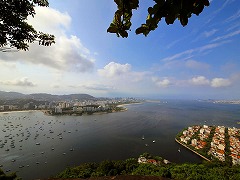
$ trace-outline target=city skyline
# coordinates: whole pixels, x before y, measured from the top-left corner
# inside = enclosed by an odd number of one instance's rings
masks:
[[[0,53],[0,90],[5,91],[13,91],[26,94],[37,93],[63,94],[86,93],[98,97],[130,97],[169,98],[206,99],[210,98],[217,99],[240,99],[240,64],[239,60],[240,56],[239,36],[240,32],[240,2],[233,0],[220,1],[212,0],[210,6],[205,8],[199,16],[192,15],[186,27],[182,27],[178,21],[171,25],[166,25],[163,18],[156,30],[145,37],[134,33],[135,29],[145,22],[148,7],[153,5],[152,1],[140,1],[139,9],[133,11],[133,26],[128,38],[119,38],[114,34],[107,33],[107,29],[113,18],[116,6],[113,0],[93,1],[95,0],[71,1],[63,1],[49,0],[50,5],[48,8],[36,7],[36,18],[29,18],[29,22],[38,30],[54,34],[56,38],[56,43],[50,47],[42,47],[36,43],[30,45],[29,51],[24,51],[5,53]]]

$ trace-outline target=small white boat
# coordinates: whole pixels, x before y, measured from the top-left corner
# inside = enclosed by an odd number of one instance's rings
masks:
[[[153,144],[154,143],[157,141],[153,140]]]
[[[144,134],[142,137],[142,140],[144,140]]]
[[[180,152],[180,148],[179,147],[178,152]]]

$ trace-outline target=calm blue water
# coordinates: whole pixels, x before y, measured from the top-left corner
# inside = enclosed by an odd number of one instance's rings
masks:
[[[127,105],[128,111],[108,114],[87,116],[47,116],[40,112],[16,112],[0,114],[0,164],[5,171],[15,172],[25,180],[50,177],[70,166],[75,166],[85,162],[98,162],[106,159],[113,160],[125,159],[131,157],[136,157],[145,152],[161,156],[173,162],[179,163],[186,162],[193,162],[198,163],[202,161],[198,156],[183,148],[174,141],[175,135],[184,128],[190,125],[198,124],[234,126],[240,128],[237,122],[240,122],[240,105],[229,105],[192,101],[172,101],[165,103],[150,103]],[[177,152],[180,147],[182,152]],[[144,134],[145,140],[141,140]],[[157,143],[151,143],[154,139]],[[35,144],[40,142],[40,146]],[[147,148],[145,144],[149,145]]]

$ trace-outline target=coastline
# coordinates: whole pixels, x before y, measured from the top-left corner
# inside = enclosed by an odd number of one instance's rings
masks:
[[[190,150],[194,153],[201,157],[202,158],[208,161],[212,161],[210,160],[204,156],[193,150],[184,144],[183,144],[175,138],[175,141],[186,148]]]
[[[30,112],[41,111],[43,110],[19,110],[13,111],[15,110],[11,111],[4,111],[0,112],[0,114],[6,114],[18,112]]]

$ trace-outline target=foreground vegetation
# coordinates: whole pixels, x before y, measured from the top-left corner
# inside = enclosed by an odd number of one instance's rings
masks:
[[[99,163],[85,163],[75,167],[70,167],[66,169],[62,172],[58,174],[55,178],[63,178],[61,179],[70,178],[81,178],[100,177],[105,176],[128,175],[153,176],[165,177],[166,178],[181,180],[236,180],[240,179],[240,166],[238,165],[232,166],[226,163],[223,163],[219,161],[204,162],[199,164],[189,164],[191,163],[175,164],[174,163],[166,164],[164,163],[163,158],[156,156],[155,158],[147,153],[143,153],[147,159],[155,159],[158,163],[155,165],[151,163],[138,163],[137,159],[131,158],[124,160],[113,161],[107,160],[103,161]],[[0,169],[0,180],[14,180],[18,179],[14,173],[7,175]]]
[[[118,161],[112,161],[106,160],[99,163],[86,163],[79,166],[65,169],[65,170],[57,175],[56,178],[85,178],[106,176],[125,175],[134,175],[153,176],[157,176],[181,180],[185,179],[198,180],[233,180],[240,179],[240,166],[232,166],[222,163],[218,161],[210,162],[204,162],[201,164],[190,164],[186,163],[182,164],[167,164],[161,163],[156,165],[149,163],[145,163],[139,164],[135,158],[130,158],[130,159]]]
[[[17,178],[16,173],[6,174],[0,169],[0,180],[14,180],[15,179],[16,180],[20,178]]]

